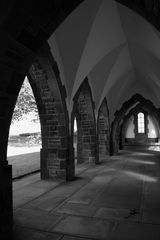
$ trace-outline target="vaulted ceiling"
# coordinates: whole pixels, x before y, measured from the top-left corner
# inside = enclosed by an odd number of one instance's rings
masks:
[[[67,99],[69,108],[72,109],[72,100],[75,94],[85,77],[88,77],[92,91],[96,109],[97,111],[105,96],[108,103],[111,119],[115,111],[120,108],[124,101],[130,98],[133,94],[138,93],[151,100],[158,108],[160,105],[160,34],[156,28],[139,15],[123,5],[113,0],[88,0],[82,2],[63,22],[49,38],[48,41],[53,55],[57,62],[60,72],[61,79],[67,90]]]
[[[47,0],[43,1],[35,0],[2,0],[0,3],[0,30],[1,34],[0,45],[0,71],[1,75],[0,84],[0,95],[5,91],[13,94],[17,94],[13,87],[18,79],[14,80],[14,72],[18,72],[22,77],[26,74],[31,63],[41,47],[47,40],[54,58],[58,65],[62,82],[65,85],[67,93],[67,103],[68,111],[71,112],[73,105],[73,98],[82,82],[87,76],[92,91],[93,99],[95,103],[96,114],[104,98],[106,98],[108,103],[111,120],[113,120],[115,111],[120,108],[123,103],[136,93],[140,94],[147,99],[151,100],[156,107],[160,107],[160,31],[160,16],[159,18],[160,7],[159,0],[68,0]],[[152,26],[149,22],[153,22]],[[9,83],[13,80],[12,84]]]

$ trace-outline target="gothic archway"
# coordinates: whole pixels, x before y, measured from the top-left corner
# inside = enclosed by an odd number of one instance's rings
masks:
[[[86,78],[81,85],[78,90],[73,100],[74,102],[72,114],[71,118],[72,134],[73,137],[73,123],[76,116],[77,124],[77,163],[82,163],[86,162],[89,163],[93,162],[97,163],[97,159],[96,138],[96,127],[94,111],[94,105],[93,103],[91,91],[87,78]]]
[[[158,141],[159,137],[159,132],[160,126],[158,122],[157,116],[155,115],[155,111],[151,111],[154,110],[147,107],[149,106],[142,104],[138,104],[137,106],[133,107],[130,111],[123,119],[123,121],[121,125],[121,138],[120,142],[122,143],[122,149],[126,144],[129,145],[133,145],[136,143],[137,143],[142,139],[141,144],[144,145],[151,145]],[[141,139],[139,139],[137,138],[139,134],[138,133],[138,114],[140,113],[144,113],[144,134],[142,133],[140,133],[141,137]],[[134,135],[133,139],[131,136],[127,141],[126,136],[126,132],[128,125],[128,124],[130,120],[132,116],[132,118],[134,129],[133,128]],[[148,126],[150,117],[152,117],[152,120],[154,124],[156,131],[156,133],[157,137],[150,139],[151,138],[147,135],[149,134],[150,136],[150,129]],[[145,139],[143,135],[147,136],[145,137]]]
[[[142,96],[140,94],[136,94],[132,96],[130,100],[126,101],[122,106],[120,110],[115,113],[115,118],[111,126],[111,154],[116,154],[118,151],[120,144],[120,139],[121,127],[124,118],[132,108],[139,104],[141,104],[141,106],[147,106],[148,111],[152,112],[157,120],[158,124],[159,124],[160,121],[158,109],[157,110],[151,101],[146,99]]]
[[[32,87],[36,100],[40,118],[41,126],[42,141],[41,158],[41,175],[42,179],[51,178],[57,178],[55,177],[66,179],[67,177],[67,170],[68,148],[68,140],[67,142],[68,133],[67,116],[68,118],[65,102],[65,97],[66,97],[64,89],[61,84],[58,70],[57,66],[52,57],[48,52],[43,51],[41,56],[35,59],[31,67],[30,66],[28,77]]]
[[[97,127],[98,140],[99,152],[99,157],[100,159],[104,157],[110,153],[110,128],[109,117],[109,113],[106,99],[104,99],[100,107],[98,112]]]

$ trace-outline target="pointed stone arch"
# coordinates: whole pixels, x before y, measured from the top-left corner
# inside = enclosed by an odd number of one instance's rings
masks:
[[[29,70],[28,77],[30,83],[34,93],[39,113],[41,126],[42,143],[41,156],[41,179],[58,178],[67,179],[67,164],[69,156],[68,149],[68,139],[67,141],[69,131],[68,126],[68,116],[65,101],[66,94],[64,86],[62,86],[57,65],[47,48],[45,48],[40,54],[37,58],[35,58]]]
[[[94,111],[94,103],[92,99],[92,93],[88,81],[87,77],[82,83],[73,99],[74,105],[73,103],[73,108],[71,116],[71,130],[72,140],[73,138],[73,131],[74,119],[76,116],[77,124],[77,141],[78,139],[77,148],[77,163],[92,162],[97,162],[97,150],[96,145],[97,147],[96,130],[96,123]]]
[[[131,97],[131,98],[123,104],[120,110],[115,112],[115,118],[111,126],[111,155],[114,154],[116,154],[118,151],[120,145],[121,147],[120,139],[122,123],[124,118],[132,108],[139,104],[141,104],[141,106],[147,106],[145,107],[149,110],[148,111],[152,112],[157,120],[158,124],[160,123],[160,116],[159,109],[156,108],[151,101],[146,99],[142,96],[140,94],[136,94]]]
[[[109,112],[106,98],[105,97],[98,111],[97,126],[98,143],[99,149],[99,159],[101,155],[103,158],[104,156],[109,155],[110,151],[110,127],[109,116]]]
[[[121,145],[121,149],[123,149],[123,147],[125,144],[125,134],[127,126],[127,124],[129,120],[132,117],[130,116],[134,116],[138,114],[138,112],[141,112],[146,114],[144,115],[148,115],[152,116],[152,119],[156,127],[156,128],[158,135],[158,140],[160,136],[159,130],[160,128],[160,123],[158,121],[157,117],[157,113],[155,113],[155,110],[150,108],[150,107],[147,106],[149,105],[139,103],[139,104],[132,108],[129,112],[123,119],[123,121],[121,125],[121,134],[120,138],[122,139],[120,139]],[[145,130],[148,134],[147,121],[149,120],[145,119],[145,128],[146,128]]]
[[[48,47],[44,47],[39,53],[37,57],[32,62],[32,64],[27,74],[26,74],[26,70],[19,73],[15,70],[10,71],[6,68],[3,75],[4,79],[3,90],[0,94],[1,115],[0,120],[0,152],[1,156],[0,167],[1,165],[0,172],[1,185],[0,192],[2,197],[1,200],[1,207],[3,207],[2,215],[3,223],[1,220],[1,227],[8,232],[12,229],[13,221],[12,177],[12,166],[8,165],[7,156],[7,150],[9,130],[18,95],[26,75],[28,78],[34,94],[36,101],[39,113],[41,125],[42,135],[41,165],[41,176],[43,179],[54,178],[68,179],[68,175],[69,149],[68,139],[69,133],[68,115],[65,103],[66,92],[64,87],[62,86],[57,65],[52,56]],[[0,231],[0,237],[4,234]]]

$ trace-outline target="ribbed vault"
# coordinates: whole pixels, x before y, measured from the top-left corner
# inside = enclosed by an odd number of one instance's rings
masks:
[[[91,0],[82,2],[68,17],[51,36],[48,40],[52,53],[55,57],[61,72],[61,76],[66,87],[67,91],[68,110],[71,112],[73,105],[72,100],[79,87],[85,78],[88,77],[90,82],[93,93],[93,99],[95,103],[96,113],[104,98],[107,97],[111,120],[113,120],[115,110],[120,107],[123,102],[130,98],[131,95],[138,93],[151,100],[158,106],[159,104],[159,83],[160,73],[159,69],[160,49],[160,35],[156,28],[134,11],[115,1],[111,0],[106,1],[104,0],[99,1]]]

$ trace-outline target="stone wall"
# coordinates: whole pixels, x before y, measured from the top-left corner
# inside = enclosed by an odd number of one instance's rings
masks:
[[[74,99],[74,105],[72,114],[72,118],[73,120],[76,116],[77,124],[77,163],[88,162],[96,162],[97,156],[97,151],[96,146],[97,148],[96,141],[96,126],[94,112],[94,108],[93,110],[94,105],[92,100],[91,91],[87,80],[86,78],[80,87]]]
[[[42,179],[50,178],[54,178],[56,177],[66,179],[66,162],[68,158],[68,149],[67,140],[68,134],[66,124],[66,119],[64,107],[62,98],[63,90],[60,92],[59,86],[57,81],[58,75],[56,63],[53,60],[52,64],[46,57],[40,57],[35,60],[30,69],[28,77],[32,87],[36,100],[40,118],[41,126],[42,139],[41,160],[41,175]],[[53,68],[55,63],[55,69]]]
[[[101,105],[99,111],[97,123],[98,139],[99,151],[99,155],[101,156],[109,155],[110,151],[110,132],[109,119],[109,115],[108,111],[107,102],[104,100]]]

